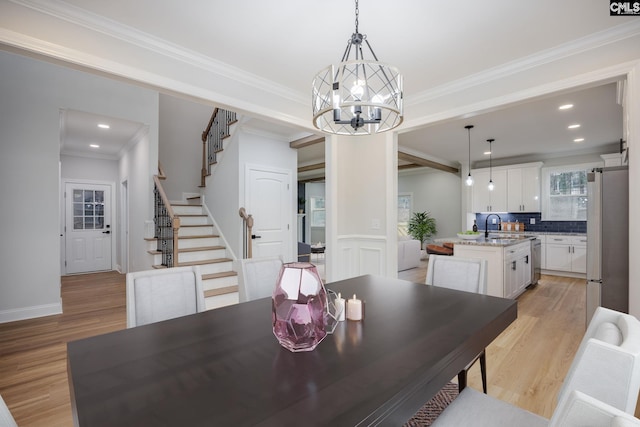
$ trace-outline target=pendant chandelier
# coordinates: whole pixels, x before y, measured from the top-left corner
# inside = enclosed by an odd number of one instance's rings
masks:
[[[359,5],[355,0],[355,31],[348,41],[341,61],[338,65],[333,64],[317,73],[313,80],[312,93],[313,123],[315,127],[324,132],[343,135],[366,135],[388,131],[400,125],[403,120],[403,79],[398,69],[392,66],[379,62],[366,36],[360,33],[358,27]],[[367,59],[364,53],[368,48]]]
[[[488,139],[487,142],[489,142],[489,146],[490,146],[489,150],[490,160],[490,179],[488,185],[488,190],[493,192],[494,188],[494,184],[492,180],[492,143],[495,139]]]
[[[466,125],[464,128],[468,130],[468,151],[469,155],[468,160],[468,176],[465,182],[467,186],[472,186],[473,184],[473,179],[470,172],[471,163],[470,152],[470,130],[475,126],[471,125]]]

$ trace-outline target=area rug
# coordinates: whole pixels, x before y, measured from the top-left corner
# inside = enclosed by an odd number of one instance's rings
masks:
[[[403,427],[417,427],[430,426],[431,424],[438,416],[458,395],[458,385],[454,383],[449,382],[406,423]]]

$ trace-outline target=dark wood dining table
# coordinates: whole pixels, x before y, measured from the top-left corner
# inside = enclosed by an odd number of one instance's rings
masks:
[[[401,426],[517,318],[517,301],[440,288],[391,278],[367,275],[327,284],[327,288],[351,298],[354,294],[366,303],[364,321],[344,321],[312,351],[293,353],[280,346],[272,332],[270,297],[68,343],[68,371],[74,423],[83,427],[124,426],[367,426],[372,425]]]

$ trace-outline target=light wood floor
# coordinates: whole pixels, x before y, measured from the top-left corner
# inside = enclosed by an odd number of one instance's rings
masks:
[[[72,425],[66,367],[66,342],[126,328],[125,297],[125,276],[114,272],[62,277],[62,297],[64,314],[45,318],[0,324],[0,392],[20,426],[65,427]],[[585,295],[584,280],[544,276],[539,284],[522,295],[518,302],[518,319],[487,348],[488,380],[488,394],[549,418],[555,406],[555,396],[572,360],[585,328],[584,319]],[[424,283],[427,263],[423,263],[422,267],[399,273],[399,278]],[[470,372],[469,385],[481,390],[479,367],[475,365]]]

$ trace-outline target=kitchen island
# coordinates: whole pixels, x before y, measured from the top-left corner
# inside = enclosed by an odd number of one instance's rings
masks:
[[[444,238],[434,240],[439,243],[450,242],[454,244],[454,256],[468,258],[479,258],[487,260],[488,279],[487,286],[487,295],[514,299],[524,292],[527,286],[531,285],[531,265],[532,261],[531,254],[531,239],[536,237],[519,234],[510,235],[506,234],[491,235],[485,238],[483,233],[476,239],[470,240],[458,238]]]

